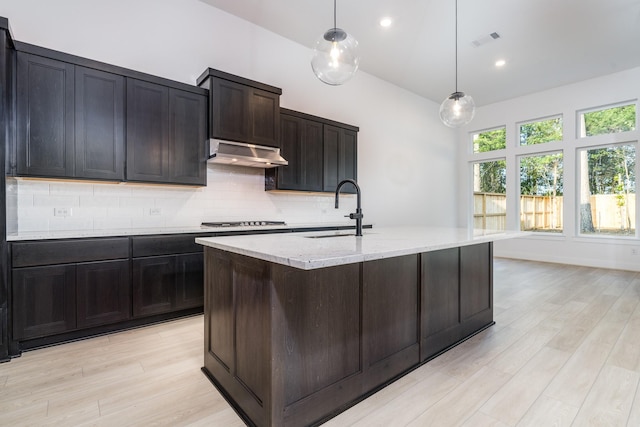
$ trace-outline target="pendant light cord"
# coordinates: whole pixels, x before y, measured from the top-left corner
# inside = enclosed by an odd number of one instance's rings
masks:
[[[336,14],[337,0],[334,0],[334,29],[337,28],[337,21]]]
[[[455,0],[455,91],[457,94],[458,90],[458,21],[458,17],[457,19],[458,13],[458,0]]]

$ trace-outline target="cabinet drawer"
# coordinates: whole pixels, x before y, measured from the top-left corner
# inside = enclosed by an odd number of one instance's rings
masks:
[[[195,243],[195,239],[199,237],[210,237],[213,233],[204,234],[159,236],[154,236],[132,237],[132,258],[141,257],[202,252],[203,246]]]
[[[11,243],[12,255],[12,267],[26,267],[42,265],[73,263],[79,262],[129,258],[129,240],[126,236],[121,238],[87,239],[42,241]]]

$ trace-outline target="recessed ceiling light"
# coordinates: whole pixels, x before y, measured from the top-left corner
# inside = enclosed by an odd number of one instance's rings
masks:
[[[383,17],[385,18],[381,18],[379,22],[380,26],[385,28],[390,26],[392,23],[392,19],[388,17]]]
[[[495,61],[495,66],[499,68],[504,66],[506,65],[506,61],[502,59]]]

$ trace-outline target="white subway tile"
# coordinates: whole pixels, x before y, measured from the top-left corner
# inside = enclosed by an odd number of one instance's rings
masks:
[[[147,210],[150,208],[155,206],[155,199],[150,197],[135,197],[133,198],[122,198],[118,199],[118,203],[113,206],[118,206],[122,208],[143,208]]]
[[[28,193],[34,195],[44,195],[49,194],[50,186],[48,181],[35,180],[23,179],[17,179],[18,192],[23,192]]]
[[[70,183],[62,182],[50,183],[50,195],[60,195],[65,196],[69,195],[74,196],[87,196],[85,195],[93,196],[94,192],[94,188],[93,184],[86,183],[68,182]]]
[[[49,231],[49,223],[48,218],[36,218],[18,217],[18,233],[26,232],[30,232]]]
[[[85,218],[63,217],[65,218],[58,217],[54,217],[49,220],[49,230],[52,231],[87,230],[93,230],[93,222],[92,218]]]
[[[99,230],[110,230],[129,229],[132,227],[130,218],[123,217],[121,218],[106,217],[104,218],[98,218],[94,219],[94,229]]]
[[[116,197],[132,197],[132,187],[128,186],[124,184],[94,184],[94,195],[97,197],[113,196]]]
[[[34,206],[40,206],[63,207],[68,207],[79,206],[79,197],[71,195],[65,196],[38,195],[37,195],[35,195],[33,200]]]
[[[166,227],[166,223],[163,217],[145,217],[143,218],[131,218],[131,224],[132,228],[159,228]]]
[[[120,198],[113,196],[95,196],[79,196],[79,207],[107,207],[118,206]]]
[[[125,217],[132,218],[142,217],[144,214],[144,210],[141,208],[131,207],[133,208],[119,207],[111,207],[107,209],[107,217]]]

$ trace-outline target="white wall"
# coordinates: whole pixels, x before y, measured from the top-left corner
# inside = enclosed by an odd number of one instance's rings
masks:
[[[381,225],[422,224],[449,226],[455,224],[457,176],[455,134],[439,122],[438,105],[360,71],[349,83],[339,87],[326,86],[314,77],[309,64],[311,53],[309,49],[196,0],[117,0],[96,2],[83,0],[0,0],[0,15],[9,19],[14,39],[191,84],[208,66],[282,88],[281,106],[359,126],[358,179],[363,192],[364,221]],[[209,166],[209,179],[255,198],[250,213],[232,192],[213,193],[213,187],[198,191],[183,189],[190,197],[176,197],[177,202],[196,198],[209,207],[202,208],[202,218],[165,215],[165,224],[190,225],[196,221],[269,216],[296,222],[334,220],[336,212],[329,213],[328,196],[298,195],[265,195],[253,171],[238,168],[233,174],[221,166]],[[10,228],[27,231],[44,226],[44,222],[17,222],[28,212],[36,218],[47,215],[47,228],[60,221],[51,218],[52,210],[38,209],[37,203],[56,203],[37,197],[32,191],[43,191],[42,185],[48,185],[50,195],[61,192],[73,194],[82,184],[54,181],[36,185],[10,180],[9,191],[14,204],[9,214]],[[153,199],[157,186],[132,186],[130,191],[143,199]],[[106,188],[119,192],[130,185],[96,184],[91,187],[94,195]],[[77,223],[80,228],[105,223],[97,216]],[[290,215],[292,202],[298,208]]]
[[[559,143],[549,143],[549,148],[560,149],[564,151],[564,230],[562,236],[538,235],[515,240],[495,242],[495,255],[509,257],[563,263],[640,271],[640,240],[636,238],[581,237],[577,231],[576,181],[578,176],[576,155],[578,148],[590,144],[618,142],[637,142],[640,138],[640,130],[602,137],[593,137],[592,142],[577,138],[576,127],[577,111],[640,99],[640,68],[629,70],[486,106],[479,108],[473,121],[464,129],[459,132],[460,148],[459,181],[460,182],[458,223],[465,226],[470,223],[472,184],[469,163],[480,158],[487,159],[496,155],[507,159],[507,228],[514,230],[519,229],[518,204],[518,184],[517,156],[530,147],[518,147],[517,123],[562,114],[564,126],[563,142]],[[506,125],[507,149],[497,153],[471,154],[470,135],[477,131]],[[640,153],[640,146],[636,145],[636,153]],[[636,201],[636,212],[640,207]]]

